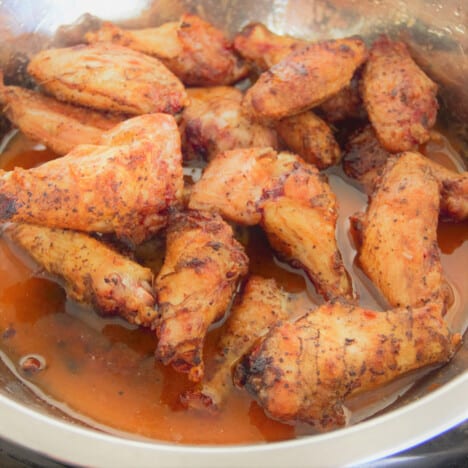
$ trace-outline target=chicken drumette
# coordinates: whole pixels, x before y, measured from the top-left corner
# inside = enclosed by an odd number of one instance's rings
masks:
[[[216,366],[214,372],[208,379],[204,380],[200,390],[190,391],[183,395],[183,400],[188,406],[198,408],[207,408],[211,410],[218,410],[223,404],[232,386],[232,369],[241,356],[246,353],[258,337],[265,333],[275,322],[286,319],[290,316],[291,297],[276,285],[275,281],[271,279],[266,279],[256,276],[251,276],[248,280],[242,292],[241,298],[232,308],[223,333],[217,345]]]
[[[197,211],[189,211],[172,214],[167,234],[166,257],[155,283],[160,316],[157,326],[157,334],[159,338],[156,355],[165,364],[171,364],[177,371],[188,373],[189,380],[200,381],[204,374],[203,347],[205,336],[210,325],[220,319],[226,312],[241,276],[247,274],[248,260],[241,245],[234,239],[231,227],[221,219],[220,215]]]
[[[251,148],[220,153],[207,167],[201,179],[193,188],[189,204],[191,208],[217,211],[226,218],[245,225],[262,224],[273,247],[294,264],[305,269],[319,293],[327,299],[341,297],[352,300],[354,296],[350,279],[344,267],[335,237],[335,230],[337,218],[336,197],[315,166],[309,165],[296,155],[284,152],[278,153],[270,148]]]
[[[353,219],[357,234],[358,262],[362,269],[377,287],[392,307],[402,307],[407,306],[418,307],[430,302],[439,301],[445,304],[450,300],[450,290],[444,278],[437,241],[437,228],[440,205],[440,184],[423,157],[416,153],[408,152],[389,160],[377,188],[373,193],[366,213]]]
[[[374,43],[371,49],[369,58],[364,68],[362,83],[362,92],[363,100],[371,122],[383,147],[391,152],[397,152],[417,149],[417,145],[423,143],[429,139],[430,135],[429,129],[435,124],[438,106],[436,97],[437,91],[437,85],[428,78],[412,59],[405,44],[401,42],[394,42],[384,35]]]

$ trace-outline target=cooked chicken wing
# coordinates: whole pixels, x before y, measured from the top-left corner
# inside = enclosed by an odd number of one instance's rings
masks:
[[[182,197],[183,181],[179,133],[174,118],[166,114],[151,114],[134,118],[119,124],[102,137],[103,145],[79,145],[67,155],[31,169],[16,168],[11,172],[0,171],[0,222],[10,221],[34,223],[51,227],[69,228],[84,231],[114,232],[120,237],[138,243],[150,236],[166,225],[169,207],[177,204]]]
[[[34,91],[16,86],[7,86],[3,85],[0,74],[0,103],[6,116],[15,125],[31,140],[41,142],[59,155],[66,154],[79,144],[99,144],[102,134],[123,120],[123,117],[100,113],[92,110],[63,103]]]
[[[157,316],[155,294],[152,288],[153,282],[152,272],[113,250],[97,240],[83,233],[34,225],[9,223],[3,230],[12,240],[23,248],[48,273],[63,279],[66,292],[73,300],[93,306],[104,315],[120,315],[131,323],[150,327]]]
[[[175,75],[156,59],[122,46],[102,43],[93,45],[82,45],[66,48],[43,50],[33,57],[28,66],[28,71],[46,91],[54,95],[57,99],[101,110],[137,114],[161,112],[172,114],[179,112],[187,103],[187,96],[183,85]]]
[[[249,69],[243,64],[233,51],[233,46],[223,33],[212,25],[193,14],[184,14],[178,22],[166,23],[159,27],[136,30],[124,30],[109,22],[105,22],[98,31],[87,33],[86,40],[91,43],[102,42],[112,42],[158,58],[177,76],[187,85],[198,86],[210,86],[234,83],[245,76]]]
[[[185,159],[197,159],[202,158],[210,160],[218,153],[236,148],[259,147],[278,147],[276,132],[272,129],[252,121],[241,113],[242,92],[232,87],[216,87],[214,88],[194,88],[187,90],[191,101],[189,106],[184,109],[180,126],[182,138],[182,148]]]
[[[207,167],[201,179],[193,186],[189,206],[196,209],[215,210],[228,219],[246,225],[262,224],[273,247],[289,260],[306,271],[319,292],[326,298],[341,297],[353,300],[352,285],[344,267],[335,239],[335,230],[337,217],[336,198],[328,185],[321,177],[316,167],[307,164],[297,156],[286,152],[277,153],[269,148],[252,148],[241,150],[234,150],[219,154]]]
[[[246,92],[243,102],[243,107],[246,113],[259,120],[273,120],[297,114],[318,105],[338,92],[350,82],[356,69],[365,61],[367,53],[364,42],[356,38],[349,38],[315,43],[302,47],[290,54],[259,77],[258,81]]]
[[[419,308],[406,308],[377,312],[336,302],[324,304],[317,309],[308,313],[293,323],[285,322],[272,328],[237,365],[234,374],[235,385],[245,388],[273,418],[286,422],[303,421],[321,428],[329,428],[346,424],[345,405],[350,398],[382,386],[414,370],[445,363],[451,358],[460,339],[459,335],[452,336],[441,316],[441,309],[436,305],[429,305]]]
[[[367,194],[371,194],[375,188],[385,168],[387,161],[391,154],[382,147],[372,127],[369,125],[355,134],[349,139],[343,161],[343,169],[348,176],[358,181],[364,188]],[[440,184],[440,218],[451,221],[463,221],[468,219],[468,172],[458,173],[447,168],[418,153],[413,153],[413,159],[419,159],[421,165],[426,165],[428,169]]]
[[[380,291],[392,307],[400,307],[407,306],[418,307],[434,301],[448,302],[450,294],[449,288],[444,278],[437,241],[437,227],[439,211],[439,197],[440,185],[425,161],[420,155],[408,152],[389,160],[377,189],[373,194],[365,215],[354,222],[358,234],[358,261],[363,270]]]
[[[262,23],[251,23],[244,28],[234,39],[234,47],[243,57],[252,62],[262,71],[266,70],[279,62],[292,52],[309,44],[307,41],[302,40],[287,36],[282,35],[278,35],[270,31]]]
[[[287,319],[290,312],[288,308],[290,297],[286,292],[279,288],[274,280],[255,276],[251,276],[246,284],[242,293],[241,300],[234,304],[226,324],[225,329],[217,344],[216,367],[212,376],[204,381],[201,389],[189,392],[183,395],[183,400],[188,406],[196,408],[203,407],[216,410],[222,406],[232,386],[232,370],[234,365],[249,349],[258,337],[264,333],[277,321]]]
[[[276,129],[278,134],[290,150],[299,155],[306,161],[315,165],[321,170],[338,163],[341,157],[341,151],[329,126],[321,119],[312,112],[308,111],[289,117],[284,118],[277,122]]]
[[[435,123],[438,105],[436,97],[437,91],[437,85],[428,78],[412,59],[404,43],[391,41],[388,37],[383,36],[374,43],[371,49],[369,59],[365,66],[362,81],[362,92],[363,100],[372,124],[383,147],[391,152],[409,151],[428,140],[430,136],[429,130]]]
[[[218,320],[225,314],[237,286],[239,278],[247,273],[248,259],[241,245],[234,239],[231,227],[216,214],[194,211],[172,214],[167,234],[166,258],[155,283],[160,314],[160,320],[157,327],[157,333],[159,340],[156,355],[164,364],[171,364],[177,371],[188,373],[189,380],[196,381],[202,380],[204,374],[203,347],[205,336],[210,325]]]
[[[390,153],[382,147],[376,136],[375,131],[371,125],[367,126],[359,130],[352,135],[347,142],[342,164],[344,171],[348,177],[354,179],[360,183],[367,194],[371,194],[374,189],[376,182],[382,174]]]

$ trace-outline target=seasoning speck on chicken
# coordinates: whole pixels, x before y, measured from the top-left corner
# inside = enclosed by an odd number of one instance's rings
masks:
[[[86,40],[91,43],[104,42],[110,42],[124,46],[157,58],[187,85],[194,86],[207,86],[232,84],[244,77],[247,73],[248,69],[234,52],[232,44],[221,31],[194,14],[183,14],[179,22],[169,22],[155,28],[128,30],[122,29],[112,23],[104,22],[98,31],[86,33]]]
[[[232,228],[216,214],[196,211],[173,213],[167,230],[166,255],[164,263],[156,279],[155,285],[160,315],[156,330],[159,340],[156,353],[157,358],[165,364],[171,364],[176,371],[187,373],[190,380],[199,382],[204,375],[203,347],[205,336],[210,325],[220,319],[226,313],[240,278],[247,273],[248,259],[241,245],[234,238]]]
[[[325,304],[307,313],[293,323],[287,322],[274,326],[264,337],[260,338],[250,351],[241,359],[234,372],[234,381],[237,386],[244,388],[253,396],[271,417],[289,423],[302,421],[324,429],[329,429],[346,424],[345,407],[347,401],[354,396],[380,387],[414,370],[446,363],[452,356],[461,338],[459,335],[452,335],[442,317],[440,305],[429,304],[420,308],[404,308],[378,312],[336,302]]]
[[[337,93],[350,82],[356,69],[367,59],[367,50],[363,41],[357,38],[343,39],[312,43],[306,47],[302,47],[288,55],[281,61],[262,74],[254,85],[246,91],[243,102],[243,108],[247,114],[258,120],[276,120],[302,112],[318,105]]]
[[[76,301],[93,306],[104,315],[119,315],[131,323],[148,327],[152,326],[157,315],[156,304],[156,295],[153,289],[153,276],[152,272],[113,250],[97,240],[83,233],[34,225],[9,223],[4,229],[5,234],[24,249],[36,262],[50,274],[62,278],[68,296]]]
[[[183,180],[180,138],[174,117],[166,114],[148,114],[125,121],[102,136],[103,145],[79,145],[67,155],[27,170],[16,168],[10,172],[0,171],[0,221],[23,222],[90,232],[115,233],[119,237],[137,244],[149,237],[166,225],[169,207],[179,204],[182,196]]]
[[[36,80],[41,87],[60,100],[100,110],[119,112],[135,115],[161,112],[176,115],[187,103],[187,96],[183,85],[176,76],[163,65],[159,60],[128,48],[108,43],[99,43],[92,45],[80,45],[72,47],[44,50],[34,55],[28,65],[28,71]]]
[[[399,152],[417,149],[417,145],[424,143],[429,139],[430,135],[429,131],[435,122],[437,113],[438,105],[436,97],[437,91],[437,85],[431,81],[412,59],[405,44],[401,42],[391,41],[387,36],[382,36],[379,40],[375,41],[370,51],[369,58],[364,68],[362,83],[362,92],[363,100],[371,122],[383,147],[390,152]]]

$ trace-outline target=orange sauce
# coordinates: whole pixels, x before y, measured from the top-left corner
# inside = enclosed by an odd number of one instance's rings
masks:
[[[50,402],[93,425],[108,431],[126,432],[135,436],[187,444],[233,444],[283,440],[313,432],[312,428],[286,425],[269,419],[260,407],[243,392],[233,389],[223,410],[217,415],[185,409],[179,401],[179,394],[192,387],[185,377],[155,361],[156,338],[152,332],[131,327],[120,319],[104,319],[91,310],[69,301],[59,284],[46,276],[14,246],[0,236],[0,349],[4,358],[24,382],[36,389]],[[305,276],[277,260],[259,228],[243,231],[252,273],[274,278],[289,292],[304,296],[312,304],[320,301]],[[379,308],[379,303],[357,273],[353,263],[355,253],[348,232],[348,216],[365,208],[366,197],[335,174],[330,174],[330,182],[340,201],[340,216],[337,235],[346,266],[352,275],[363,306]],[[439,234],[444,269],[459,298],[456,313],[465,312],[463,304],[467,304],[466,265],[468,258],[467,223],[455,225],[441,224]],[[55,157],[50,151],[35,146],[21,135],[16,135],[0,158],[0,167],[11,170],[14,166],[31,167]],[[454,167],[460,166],[445,139],[434,145],[427,145],[423,150],[427,155]],[[46,368],[36,372],[20,370],[19,359],[30,354],[37,354],[45,358]],[[217,338],[222,331],[222,324],[209,333],[206,344],[207,372],[210,372],[210,358],[214,353]],[[148,265],[161,254],[154,251],[148,258]]]

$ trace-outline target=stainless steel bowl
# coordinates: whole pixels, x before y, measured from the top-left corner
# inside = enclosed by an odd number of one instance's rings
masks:
[[[231,1],[207,0],[201,1],[179,0],[82,0],[78,2],[62,0],[4,0],[0,5],[0,64],[10,82],[24,83],[27,78],[24,72],[25,65],[32,54],[45,47],[79,42],[85,30],[97,22],[91,15],[132,26],[157,25],[176,18],[189,9],[231,33],[251,21],[260,21],[276,32],[311,39],[341,37],[357,34],[370,39],[383,31],[403,38],[409,45],[418,62],[441,86],[442,118],[447,119],[460,138],[467,143],[468,93],[465,83],[468,76],[468,36],[466,32],[468,15],[466,2],[453,0],[438,1],[336,0],[245,0]],[[64,462],[92,466],[259,466],[337,466],[371,461],[413,446],[443,432],[468,418],[468,345],[466,341],[451,363],[418,383],[411,391],[381,414],[361,423],[328,433],[284,442],[254,445],[201,447],[144,441],[110,435],[91,428],[48,405],[20,383],[7,367],[0,363],[0,437]],[[461,152],[466,161],[468,156],[465,150]]]

